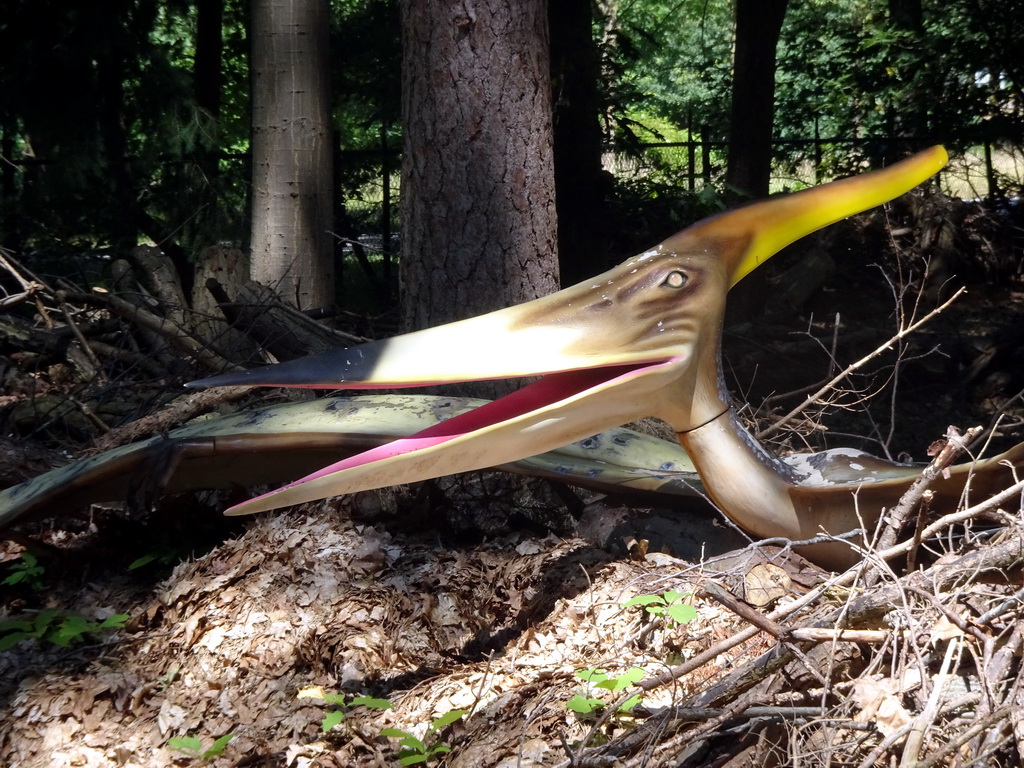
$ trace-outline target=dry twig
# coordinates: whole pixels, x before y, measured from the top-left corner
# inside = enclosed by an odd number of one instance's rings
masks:
[[[850,365],[823,385],[787,414],[757,433],[757,437],[763,440],[778,432],[806,409],[817,402],[838,384],[872,360],[889,350],[898,342],[915,331],[954,303],[967,289],[961,288],[954,295],[920,319],[902,328],[887,341],[865,356]]]

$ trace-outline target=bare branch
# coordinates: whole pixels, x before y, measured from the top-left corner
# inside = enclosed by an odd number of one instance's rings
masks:
[[[757,437],[762,440],[775,434],[806,409],[817,402],[838,384],[872,360],[892,349],[893,345],[912,333],[953,304],[960,296],[966,292],[966,288],[960,288],[954,295],[920,319],[901,329],[886,342],[867,355],[850,365],[809,396],[800,404],[778,420],[764,429],[758,432]]]

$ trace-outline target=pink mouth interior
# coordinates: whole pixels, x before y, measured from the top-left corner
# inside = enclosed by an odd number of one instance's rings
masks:
[[[603,384],[629,379],[641,372],[671,363],[671,360],[658,362],[602,367],[561,372],[547,375],[535,382],[506,396],[427,428],[409,437],[400,439],[339,461],[280,488],[254,498],[264,498],[315,479],[392,457],[430,448],[486,427],[516,418],[530,412],[565,399]]]

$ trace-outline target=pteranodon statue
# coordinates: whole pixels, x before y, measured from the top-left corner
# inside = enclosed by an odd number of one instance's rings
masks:
[[[946,163],[945,149],[935,147],[885,169],[741,208],[697,223],[609,272],[535,301],[450,324],[321,355],[194,382],[193,387],[249,385],[366,389],[541,375],[540,379],[505,397],[388,444],[337,462],[286,486],[231,508],[230,515],[258,512],[370,488],[505,464],[645,416],[660,417],[675,430],[715,504],[734,522],[756,536],[805,540],[824,533],[836,535],[875,523],[883,508],[894,505],[920,468],[859,460],[864,474],[837,483],[823,472],[805,476],[764,449],[740,424],[723,385],[719,346],[728,289],[784,246],[832,222],[890,200],[928,179]],[[942,501],[957,503],[969,474],[978,496],[1012,483],[1007,461],[1024,466],[1024,445],[1003,455],[958,468],[935,489]],[[856,559],[855,551],[845,542],[825,542],[808,547],[804,554],[828,567],[844,566]]]
[[[873,526],[883,508],[893,506],[921,469],[848,452],[818,461],[783,461],[768,452],[740,424],[723,384],[719,348],[727,290],[786,245],[830,223],[893,199],[935,174],[947,161],[944,149],[936,147],[882,170],[752,205],[701,221],[611,271],[541,299],[467,320],[299,360],[193,382],[192,387],[258,385],[360,390],[540,375],[540,379],[506,397],[461,412],[412,434],[345,458],[281,488],[231,508],[229,514],[253,513],[363,490],[518,462],[645,416],[660,417],[674,429],[711,499],[729,518],[755,536],[801,540]],[[973,499],[1012,484],[1012,466],[1024,466],[1023,444],[998,457],[959,466],[935,487],[937,504],[956,505],[970,476]],[[805,555],[827,567],[843,567],[857,560],[857,551],[846,542],[828,541],[802,549]]]

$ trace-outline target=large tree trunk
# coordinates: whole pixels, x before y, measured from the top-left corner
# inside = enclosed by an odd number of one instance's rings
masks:
[[[774,107],[774,78],[776,66],[776,50],[788,0],[737,0],[733,83],[726,182],[738,196],[755,198],[767,196],[769,188]]]
[[[302,309],[327,305],[334,301],[333,241],[330,235],[333,187],[332,174],[328,50],[329,0],[252,0],[253,137],[253,206],[251,242],[253,279],[276,288],[285,300]]]
[[[558,280],[546,0],[402,0],[404,153],[402,181],[402,323],[406,330],[439,324],[531,299],[558,289]]]

